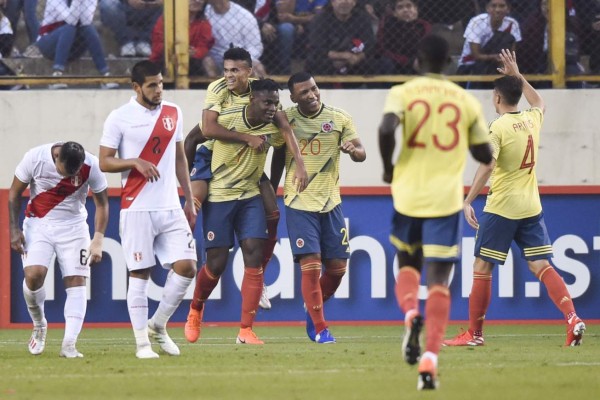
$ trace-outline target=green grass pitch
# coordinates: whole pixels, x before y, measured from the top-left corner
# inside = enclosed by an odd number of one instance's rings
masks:
[[[332,326],[331,330],[339,343],[332,345],[317,345],[307,340],[302,326],[282,327],[259,326],[254,329],[267,344],[263,346],[235,346],[236,327],[204,327],[201,340],[196,344],[188,344],[183,337],[183,327],[172,327],[168,330],[181,349],[181,357],[163,355],[157,360],[136,360],[133,334],[130,329],[110,329],[88,328],[81,333],[78,348],[86,357],[82,359],[66,360],[58,357],[63,331],[50,328],[45,352],[39,356],[31,356],[26,348],[30,330],[0,330],[0,399],[176,399],[181,400],[204,399],[307,399],[311,400],[390,399],[544,399],[600,399],[600,325],[588,325],[582,347],[564,348],[564,327],[557,325],[491,325],[486,328],[486,345],[482,347],[443,348],[440,354],[440,389],[434,392],[416,392],[417,368],[406,365],[401,358],[401,337],[403,328],[399,326]],[[459,327],[450,324],[447,336],[454,335]]]

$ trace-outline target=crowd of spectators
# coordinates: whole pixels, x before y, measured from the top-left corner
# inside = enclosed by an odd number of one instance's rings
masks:
[[[524,72],[544,74],[549,72],[548,53],[549,44],[548,0],[456,0],[451,3],[441,0],[190,0],[190,71],[192,75],[217,76],[221,73],[223,53],[230,47],[243,47],[251,53],[256,75],[287,75],[300,69],[319,75],[376,75],[415,74],[414,60],[417,42],[440,25],[461,30],[462,52],[454,55],[456,70],[449,73],[483,75],[496,73],[499,49],[512,48],[519,53]],[[109,73],[102,41],[97,29],[101,25],[105,39],[116,42],[116,57],[137,57],[148,58],[164,66],[164,22],[162,16],[163,0],[41,0],[0,0],[0,57],[19,56],[24,48],[16,49],[15,42],[32,46],[43,56],[53,61],[54,75],[60,75],[69,62],[88,52],[100,74]],[[581,54],[589,54],[589,73],[600,74],[600,0],[566,0],[567,30],[566,41],[567,75],[582,74],[585,70],[581,62]],[[19,41],[15,37],[22,14],[25,36]],[[0,60],[0,74],[11,74],[5,66]]]

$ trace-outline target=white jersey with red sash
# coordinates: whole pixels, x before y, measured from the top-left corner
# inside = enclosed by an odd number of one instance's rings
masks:
[[[183,141],[181,109],[176,105],[164,100],[160,106],[153,110],[149,110],[138,103],[134,96],[128,103],[111,112],[104,125],[103,135],[100,144],[106,147],[118,150],[118,154],[121,159],[141,158],[156,165],[161,177],[156,182],[148,182],[137,170],[133,169],[122,173],[122,183],[121,210],[149,211],[168,210],[181,208],[177,186],[176,167],[176,142]]]
[[[27,218],[40,218],[52,223],[56,222],[69,225],[84,222],[87,218],[85,203],[89,187],[95,193],[101,192],[107,188],[107,181],[99,166],[98,158],[86,151],[84,163],[78,174],[72,177],[64,177],[58,173],[52,155],[52,148],[61,143],[52,143],[36,147],[28,151],[16,168],[15,175],[20,181],[30,185],[30,198],[25,213]]]

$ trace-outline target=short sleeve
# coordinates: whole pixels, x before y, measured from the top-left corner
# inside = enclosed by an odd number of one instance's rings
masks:
[[[118,124],[117,118],[114,110],[109,115],[106,120],[104,124],[102,137],[99,145],[106,147],[114,149],[118,149],[121,142],[122,136],[122,132]]]
[[[210,84],[207,90],[204,106],[204,110],[216,111],[219,115],[222,110],[222,104],[224,100],[223,95],[227,95],[227,90],[221,90],[218,92],[214,89],[218,81]]]
[[[359,138],[358,134],[355,127],[353,120],[348,114],[344,116],[343,126],[341,134],[341,139],[342,143],[350,141]]]
[[[404,108],[402,99],[403,89],[404,88],[400,85],[391,88],[387,96],[384,107],[383,112],[385,114],[391,113],[395,115],[402,121],[403,121]]]
[[[33,166],[32,153],[30,149],[25,155],[17,166],[15,171],[15,175],[21,182],[26,183],[30,183],[33,178]]]
[[[183,123],[184,123],[183,119],[183,115],[182,111],[179,106],[176,106],[178,116],[178,120],[176,128],[175,136],[176,142],[180,142],[184,140],[183,133]]]
[[[93,193],[97,193],[101,192],[107,188],[108,186],[107,180],[105,175],[100,169],[98,159],[94,156],[90,156],[91,164],[91,170],[88,182],[91,190]]]

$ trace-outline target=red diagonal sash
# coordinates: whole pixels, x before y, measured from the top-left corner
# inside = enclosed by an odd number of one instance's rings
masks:
[[[177,120],[177,110],[174,106],[163,105],[161,112],[150,136],[147,142],[138,157],[157,165],[161,159],[176,130]],[[129,208],[137,196],[148,182],[146,178],[136,169],[132,169],[129,174],[125,185],[122,191],[121,202],[121,209],[125,209]]]
[[[46,215],[66,198],[78,190],[88,180],[91,168],[88,164],[83,164],[78,174],[72,177],[66,177],[59,181],[56,186],[44,192],[39,194],[30,201],[26,208],[25,213],[26,217],[35,217],[42,218]]]

